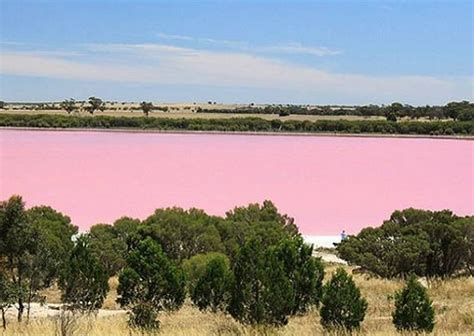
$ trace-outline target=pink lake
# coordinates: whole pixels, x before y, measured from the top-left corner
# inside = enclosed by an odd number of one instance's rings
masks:
[[[459,215],[473,215],[473,170],[474,141],[461,140],[292,136],[271,136],[89,132],[0,130],[0,199],[5,199],[14,194],[22,195],[28,206],[47,204],[70,216],[75,224],[83,230],[96,223],[110,223],[122,215],[145,218],[156,208],[173,206],[201,208],[212,214],[221,215],[235,206],[271,199],[281,211],[294,217],[302,232],[308,235],[334,235],[344,229],[350,233],[357,233],[362,227],[380,225],[394,210],[412,207],[436,210],[449,208]]]

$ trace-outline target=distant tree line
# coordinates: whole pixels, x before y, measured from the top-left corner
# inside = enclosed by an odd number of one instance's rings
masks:
[[[249,107],[232,109],[214,109],[198,108],[197,113],[229,113],[234,114],[238,113],[247,114],[276,114],[282,116],[286,116],[294,114],[299,115],[341,116],[359,116],[366,117],[379,116],[393,119],[404,118],[416,119],[421,118],[426,118],[430,120],[439,119],[450,119],[464,121],[474,120],[474,104],[467,101],[451,102],[443,106],[420,106],[416,107],[396,102],[389,105],[370,105],[346,107],[321,106],[310,108],[306,106],[298,105],[269,105],[262,108],[250,106]]]
[[[405,121],[397,122],[381,120],[320,120],[316,121],[280,120],[267,120],[259,118],[229,118],[215,119],[185,118],[128,117],[96,116],[92,117],[71,115],[71,116],[44,114],[39,115],[5,114],[0,114],[0,126],[15,127],[64,128],[83,128],[106,129],[110,128],[131,129],[149,129],[173,131],[210,131],[233,132],[295,132],[314,133],[371,134],[454,135],[474,135],[474,121]]]
[[[28,319],[30,302],[41,301],[40,291],[57,282],[62,293],[62,313],[73,317],[96,312],[102,305],[109,289],[107,280],[111,276],[118,275],[117,302],[130,312],[129,324],[133,329],[152,330],[159,327],[158,313],[180,309],[187,295],[199,310],[227,313],[243,324],[281,326],[288,323],[289,318],[319,309],[323,327],[328,330],[344,330],[348,332],[359,328],[367,309],[367,302],[349,274],[341,267],[323,286],[324,266],[320,259],[313,256],[313,247],[305,244],[292,218],[279,212],[271,201],[235,208],[222,217],[208,215],[203,210],[174,208],[158,209],[145,220],[123,217],[111,224],[94,224],[87,233],[80,234],[67,216],[47,206],[26,209],[21,196],[14,196],[0,203],[0,309],[6,329],[5,312],[15,304],[18,308],[18,320],[22,321],[25,310]],[[473,217],[458,217],[447,211],[437,213],[408,209],[394,214],[382,226],[384,231],[391,227],[392,236],[385,237],[404,252],[391,251],[389,247],[377,245],[383,234],[378,235],[379,239],[365,240],[351,247],[359,238],[350,236],[337,247],[342,255],[352,262],[358,253],[384,270],[392,268],[392,262],[398,256],[395,267],[402,267],[404,263],[416,268],[393,273],[377,272],[385,277],[425,274],[413,263],[420,252],[433,270],[432,276],[450,276],[467,265],[466,255],[472,256]],[[434,310],[424,288],[411,276],[405,288],[395,294],[394,323],[399,330],[430,331],[434,328]],[[362,243],[376,251],[387,251],[388,257],[361,250]],[[456,265],[446,273],[447,263]],[[363,258],[360,263],[366,267],[367,263]]]

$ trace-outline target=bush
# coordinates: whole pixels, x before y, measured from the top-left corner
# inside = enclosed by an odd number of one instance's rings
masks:
[[[363,267],[373,273],[385,278],[403,277],[413,273],[420,276],[447,278],[460,270],[470,269],[469,260],[474,251],[474,247],[470,242],[474,237],[474,217],[458,217],[448,210],[438,211],[429,211],[410,208],[400,211],[395,211],[380,227],[363,229],[357,236],[350,236],[338,245],[337,249],[342,258],[353,264]]]
[[[238,321],[244,324],[259,325],[272,325],[277,326],[284,325],[288,322],[288,318],[291,314],[294,303],[294,292],[290,281],[286,275],[283,263],[278,259],[276,254],[270,249],[265,249],[261,241],[257,239],[252,239],[245,243],[239,251],[233,268],[234,276],[234,281],[231,293],[231,298],[228,309],[229,313]]]
[[[229,299],[229,292],[232,281],[232,274],[229,267],[229,263],[227,257],[219,255],[209,260],[203,273],[199,278],[195,286],[192,291],[191,298],[194,304],[201,310],[205,310],[209,309],[213,312],[217,312],[219,310],[224,310]]]
[[[92,254],[90,250],[88,237],[82,236],[78,238],[75,246],[72,251],[64,273],[61,278],[59,283],[62,290],[62,301],[69,305],[70,309],[88,313],[96,310],[101,307],[109,289],[108,282],[108,275],[99,262]]]
[[[425,289],[417,280],[415,276],[412,275],[408,280],[405,288],[402,289],[395,294],[395,310],[392,315],[394,324],[397,330],[401,331],[405,330],[421,332],[432,332],[435,323],[434,318],[434,310],[432,306],[432,302],[429,298]]]
[[[201,253],[183,261],[182,264],[182,268],[186,277],[186,281],[188,293],[191,295],[198,281],[204,274],[207,266],[210,261],[216,258],[223,258],[228,268],[230,268],[230,263],[228,258],[225,254],[218,252],[210,252],[206,253]]]
[[[351,276],[349,276],[343,268],[338,268],[330,281],[324,286],[323,291],[324,291],[321,310],[320,309],[321,323],[325,329],[343,329],[349,331],[359,328],[364,318],[367,307],[367,301],[361,296],[360,291],[356,286]]]
[[[163,252],[160,246],[151,238],[146,238],[145,240],[138,242],[137,246],[131,250],[126,259],[126,266],[119,276],[119,285],[117,289],[118,297],[117,302],[123,307],[130,307],[132,312],[129,322],[131,326],[146,329],[153,329],[159,327],[159,322],[155,320],[158,312],[162,310],[166,310],[170,311],[178,309],[182,306],[185,296],[185,284],[183,272],[175,267]]]

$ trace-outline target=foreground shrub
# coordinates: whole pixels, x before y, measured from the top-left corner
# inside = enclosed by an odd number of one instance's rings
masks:
[[[432,306],[432,302],[428,296],[425,289],[417,280],[415,276],[411,276],[408,280],[405,288],[402,289],[395,294],[395,310],[392,316],[395,327],[400,331],[404,330],[426,332],[432,332],[435,323],[434,318],[434,310]]]
[[[294,303],[294,291],[291,283],[285,272],[284,266],[272,249],[265,248],[259,239],[252,239],[245,243],[239,251],[233,268],[234,274],[234,283],[231,292],[231,298],[228,310],[231,315],[238,321],[244,324],[259,325],[284,325],[288,322],[288,318],[291,314]]]
[[[107,273],[96,258],[92,254],[90,250],[88,237],[81,235],[77,240],[60,281],[59,285],[62,290],[62,302],[66,303],[71,310],[76,310],[85,313],[96,311],[101,307],[109,289],[108,282],[108,277]]]
[[[183,304],[185,296],[185,284],[183,272],[175,267],[162,250],[159,244],[155,242],[152,238],[148,238],[138,243],[136,247],[129,253],[126,259],[126,266],[119,277],[119,285],[117,289],[118,297],[117,301],[122,307],[131,308],[131,316],[129,322],[131,326],[143,329],[151,329],[158,328],[159,323],[156,319],[158,312],[165,310],[171,311],[179,309]]]
[[[285,239],[276,247],[274,252],[279,261],[283,263],[285,272],[291,283],[294,294],[294,300],[291,314],[293,315],[306,313],[310,306],[319,304],[322,298],[322,283],[324,275],[324,268],[320,259],[312,256],[313,247],[305,244],[302,237],[296,237],[292,239]]]
[[[229,268],[229,263],[226,257],[221,255],[217,255],[208,262],[203,273],[199,278],[195,286],[192,291],[191,298],[194,304],[201,310],[205,310],[209,309],[213,312],[217,312],[219,310],[224,310],[228,302],[230,286],[232,281],[232,274]]]
[[[367,307],[367,301],[361,296],[360,291],[356,286],[351,276],[349,276],[343,268],[338,268],[332,278],[323,288],[324,293],[320,313],[322,326],[326,329],[343,329],[349,331],[359,328],[364,318]]]

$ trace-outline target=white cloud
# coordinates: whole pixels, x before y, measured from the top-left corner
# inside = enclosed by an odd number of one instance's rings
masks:
[[[325,47],[306,47],[299,43],[291,43],[293,44],[270,46],[272,47],[262,47],[256,50],[259,50],[269,52],[283,53],[292,54],[304,54],[316,56],[327,56],[336,55],[341,53],[341,51],[332,49]]]
[[[158,33],[157,36],[163,39],[169,40],[190,41],[198,43],[220,45],[251,53],[273,53],[296,54],[308,55],[321,57],[322,56],[330,56],[340,54],[342,51],[324,47],[306,46],[300,43],[295,42],[286,44],[281,44],[269,46],[251,46],[248,42],[232,40],[225,40],[202,37],[194,37],[186,35],[177,35],[162,33]]]
[[[308,101],[314,101],[326,96],[337,96],[347,103],[374,102],[391,102],[397,100],[413,104],[427,104],[442,103],[452,99],[472,98],[472,78],[439,78],[428,76],[375,76],[335,73],[273,59],[240,52],[215,52],[157,44],[95,44],[86,46],[93,57],[94,61],[86,61],[81,58],[67,57],[21,52],[2,52],[0,70],[1,74],[12,75],[122,82],[209,86],[234,88],[241,87],[296,92],[301,96],[308,97]]]

